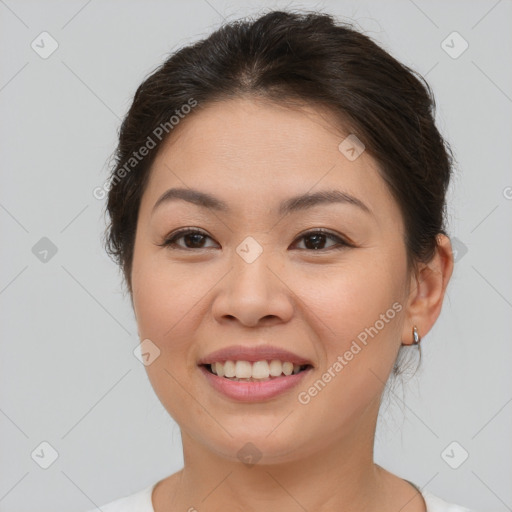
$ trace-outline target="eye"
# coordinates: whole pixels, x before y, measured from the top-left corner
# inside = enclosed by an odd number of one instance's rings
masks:
[[[180,249],[202,249],[214,247],[205,245],[207,239],[213,240],[210,236],[198,229],[186,228],[181,228],[170,235],[158,246]],[[340,249],[344,247],[353,247],[353,245],[347,242],[337,235],[326,230],[320,229],[316,229],[301,235],[297,240],[305,240],[305,247],[299,247],[300,250],[304,250],[323,251],[331,249]],[[334,241],[332,246],[325,247],[326,241]],[[183,238],[184,245],[176,242]]]
[[[211,238],[204,232],[196,229],[184,228],[173,233],[158,246],[182,249],[197,249],[210,248],[204,245],[206,239]],[[185,246],[178,244],[177,240],[184,238]]]
[[[299,249],[304,250],[309,250],[318,251],[332,249],[340,249],[344,247],[353,247],[353,245],[348,243],[340,237],[326,230],[320,229],[316,229],[303,234],[297,240],[305,240],[305,247]],[[334,244],[326,248],[324,247],[327,240],[330,240],[336,242]]]

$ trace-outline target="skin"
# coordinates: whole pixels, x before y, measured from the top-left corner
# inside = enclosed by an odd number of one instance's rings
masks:
[[[351,162],[337,148],[347,134],[337,128],[329,114],[313,107],[287,108],[255,98],[241,98],[208,105],[181,121],[155,160],[140,206],[132,270],[132,299],[141,339],[149,339],[160,349],[160,356],[146,368],[153,387],[164,407],[181,428],[185,468],[158,483],[151,498],[156,512],[183,510],[219,511],[223,510],[266,511],[328,510],[425,512],[424,499],[410,484],[373,463],[373,445],[380,400],[401,344],[412,344],[412,325],[425,337],[438,317],[453,267],[450,240],[439,234],[435,257],[412,274],[407,270],[403,218],[371,156],[366,151]],[[196,365],[199,358],[232,344],[270,344],[289,349],[313,362],[315,369],[294,389],[272,399],[256,403],[240,403],[218,394],[206,381]],[[361,331],[372,325],[398,301],[402,308],[307,405],[299,403],[297,393],[308,389],[351,345]],[[347,203],[323,204],[282,217],[276,211],[281,201],[298,194],[333,189],[348,192],[368,205],[373,215]],[[195,188],[226,201],[231,212],[218,212],[179,199],[151,211],[158,198],[171,187]],[[181,237],[174,248],[159,246],[173,232],[182,227],[195,227],[207,235],[194,245],[194,239]],[[235,250],[248,235],[254,238],[264,250],[254,262],[248,264]],[[302,234],[322,227],[355,246],[343,246],[335,239],[320,239],[319,249],[313,250],[315,239]],[[250,440],[262,456],[254,466],[246,466],[236,454]]]

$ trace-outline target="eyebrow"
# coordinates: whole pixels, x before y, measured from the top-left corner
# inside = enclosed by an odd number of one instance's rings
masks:
[[[308,193],[292,197],[287,199],[280,204],[278,211],[279,215],[285,215],[291,213],[308,209],[323,204],[334,204],[338,203],[353,205],[370,215],[374,215],[370,208],[359,199],[346,192],[338,190],[326,190],[313,193]],[[226,203],[210,194],[195,189],[185,188],[171,188],[162,194],[153,206],[152,215],[157,208],[166,203],[174,201],[181,200],[194,204],[200,207],[216,210],[216,211],[229,212],[230,208]]]

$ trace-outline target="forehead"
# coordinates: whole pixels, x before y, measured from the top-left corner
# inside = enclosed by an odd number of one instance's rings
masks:
[[[307,153],[313,157],[320,152],[337,150],[337,142],[342,140],[344,133],[337,124],[335,118],[319,107],[308,105],[292,108],[259,98],[247,97],[212,103],[197,109],[188,117],[184,119],[166,143],[163,152],[172,152],[174,157],[181,157],[184,152],[194,147],[194,154],[188,154],[187,159],[202,158],[206,152],[213,158],[226,161],[244,158],[244,164],[251,163],[255,165],[272,159],[276,166],[298,158],[302,154]],[[258,157],[248,162],[248,156]]]
[[[242,207],[253,201],[261,205],[297,194],[324,189],[339,189],[358,197],[377,213],[385,213],[392,218],[399,215],[398,208],[372,157],[365,150],[357,159],[350,159],[338,148],[350,133],[342,128],[334,117],[325,110],[311,105],[293,109],[253,98],[241,98],[210,104],[182,120],[162,147],[153,164],[145,199],[154,203],[162,192],[171,187],[190,187],[214,193],[227,202]]]

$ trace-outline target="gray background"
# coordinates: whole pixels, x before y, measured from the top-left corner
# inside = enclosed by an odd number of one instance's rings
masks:
[[[440,320],[422,343],[424,358],[420,372],[406,386],[404,403],[400,392],[393,392],[378,427],[375,457],[380,465],[444,498],[485,512],[512,510],[512,388],[511,384],[512,232],[511,118],[512,106],[511,29],[512,5],[511,1],[269,2],[226,2],[222,0],[160,1],[0,1],[1,72],[0,76],[1,162],[0,223],[2,231],[0,278],[1,338],[0,377],[0,511],[83,511],[145,487],[183,467],[179,429],[154,395],[143,366],[132,353],[139,340],[128,297],[123,296],[119,272],[101,248],[104,202],[93,197],[92,190],[105,182],[109,157],[115,146],[117,129],[139,83],[171,50],[205,36],[222,22],[271,7],[320,9],[351,19],[399,59],[428,77],[437,98],[439,127],[452,144],[459,162],[449,197],[450,234],[456,238],[457,261]],[[456,30],[470,45],[457,59],[447,54],[441,43]],[[30,45],[46,30],[60,46],[45,60]],[[50,461],[51,451],[43,442],[48,442],[59,456],[46,470],[39,466]],[[464,449],[470,456],[455,470],[445,462],[460,463]],[[46,236],[57,248],[56,254],[42,252],[48,243]],[[461,49],[462,42],[448,38],[453,52]],[[455,440],[458,445],[443,458],[442,453]]]

